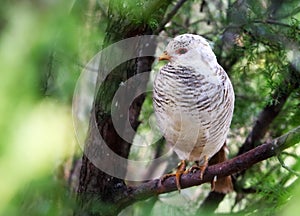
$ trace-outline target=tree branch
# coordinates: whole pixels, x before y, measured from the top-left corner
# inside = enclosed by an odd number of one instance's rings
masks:
[[[253,23],[269,24],[276,25],[289,28],[293,28],[294,27],[290,25],[282,22],[277,21],[277,20],[268,19],[266,20],[254,20]],[[297,32],[298,30],[299,32],[300,28],[296,28]]]
[[[270,125],[277,116],[281,110],[290,95],[292,91],[298,88],[300,83],[296,80],[292,82],[290,77],[298,78],[296,69],[290,63],[290,71],[289,75],[284,79],[282,83],[276,90],[272,97],[272,98],[278,102],[265,106],[259,115],[254,125],[252,130],[241,147],[240,147],[239,151],[237,155],[240,155],[246,152],[255,147],[258,143],[265,135]],[[285,90],[281,89],[286,87],[289,85],[291,86]]]
[[[211,182],[215,176],[222,177],[228,176],[241,171],[249,168],[255,164],[276,155],[285,149],[294,145],[300,142],[300,126],[287,133],[269,142],[259,146],[247,152],[232,159],[219,164],[213,165],[208,167],[205,172],[201,181],[199,178],[200,172],[191,173],[183,174],[181,177],[181,185],[182,189],[202,184],[207,182]],[[175,179],[173,176],[166,179],[163,183],[158,179],[153,180],[136,187],[129,187],[127,190],[118,202],[121,205],[126,206],[136,201],[146,199],[152,196],[177,190]]]

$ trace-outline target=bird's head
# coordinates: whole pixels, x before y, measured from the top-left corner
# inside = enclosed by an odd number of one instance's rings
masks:
[[[211,48],[207,40],[201,36],[192,34],[184,34],[175,37],[172,41],[170,41],[166,48],[164,52],[159,58],[159,60],[167,60],[175,64],[179,64],[185,66],[203,66],[203,64],[216,64],[216,57]]]

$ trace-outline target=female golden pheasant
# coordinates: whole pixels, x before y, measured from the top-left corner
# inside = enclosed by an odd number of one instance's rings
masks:
[[[216,57],[206,39],[198,35],[188,34],[184,34],[176,37],[168,44],[164,53],[158,60],[167,60],[170,62],[162,67],[155,79],[153,96],[154,108],[158,124],[166,140],[177,154],[181,161],[176,173],[176,181],[178,189],[180,190],[180,176],[185,170],[186,166],[185,161],[194,161],[201,172],[200,178],[201,178],[211,158],[216,154],[214,163],[222,162],[226,159],[223,147],[227,136],[232,118],[234,106],[234,92],[230,81],[226,73],[218,63]],[[218,179],[213,189],[218,192],[226,193],[232,190],[232,185],[230,177]]]

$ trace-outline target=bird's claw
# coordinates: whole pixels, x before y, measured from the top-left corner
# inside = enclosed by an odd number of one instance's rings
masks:
[[[177,188],[180,193],[181,189],[180,180],[182,174],[184,174],[186,169],[186,163],[183,159],[182,162],[181,160],[177,167],[176,173],[167,174],[163,175],[160,179],[161,183],[163,183],[166,179],[170,177],[175,176],[176,184]]]
[[[206,169],[208,166],[208,159],[205,155],[204,160],[204,161],[203,165],[199,165],[196,161],[196,164],[192,166],[189,170],[189,172],[194,173],[198,170],[200,171],[200,173],[199,177],[201,181],[203,178],[204,173]]]

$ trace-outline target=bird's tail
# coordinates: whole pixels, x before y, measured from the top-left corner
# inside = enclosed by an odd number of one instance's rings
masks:
[[[226,194],[233,191],[233,186],[231,176],[227,176],[225,177],[220,178],[216,177],[216,181],[214,180],[213,179],[212,186],[212,190],[216,192]],[[209,165],[212,165],[223,162],[223,161],[227,160],[226,153],[227,148],[225,142],[223,146],[220,150],[220,151],[215,154],[209,161]]]

